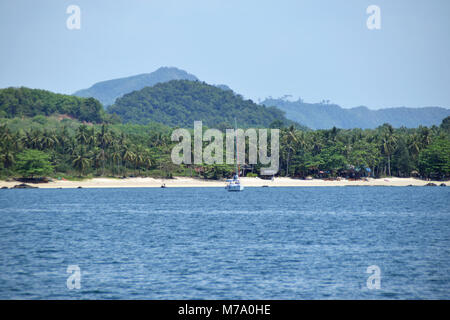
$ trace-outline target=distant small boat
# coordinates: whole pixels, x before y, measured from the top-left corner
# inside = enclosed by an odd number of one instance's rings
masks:
[[[244,186],[240,183],[239,176],[237,175],[235,175],[233,179],[228,179],[227,182],[228,183],[225,188],[229,191],[242,191],[244,190]]]
[[[240,183],[239,176],[239,172],[237,154],[237,123],[235,118],[235,160],[236,164],[235,171],[236,169],[235,174],[233,177],[233,179],[229,179],[227,180],[227,184],[225,188],[228,191],[242,191],[244,190],[244,186]]]

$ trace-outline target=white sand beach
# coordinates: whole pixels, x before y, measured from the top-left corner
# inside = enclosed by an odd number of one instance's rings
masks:
[[[100,178],[88,179],[80,181],[55,180],[48,183],[38,183],[40,184],[27,183],[28,185],[43,188],[119,188],[160,187],[164,183],[168,188],[173,187],[225,187],[226,183],[224,179],[216,181],[185,177],[176,177],[172,179],[136,178],[117,179],[109,178]],[[241,183],[246,187],[260,187],[264,186],[273,187],[305,187],[348,186],[423,186],[428,183],[434,183],[438,185],[444,183],[450,187],[450,181],[428,181],[412,178],[388,178],[361,180],[353,181],[344,179],[339,181],[331,181],[319,179],[308,180],[304,180],[281,177],[277,177],[272,180],[266,180],[258,178],[241,178]],[[0,181],[0,187],[6,187],[10,188],[21,183],[16,181]]]

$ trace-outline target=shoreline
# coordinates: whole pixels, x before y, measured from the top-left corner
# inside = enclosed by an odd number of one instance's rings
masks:
[[[49,188],[128,188],[160,188],[163,182],[167,188],[180,187],[225,187],[227,181],[223,180],[205,180],[196,178],[184,177],[176,177],[172,179],[138,178],[115,179],[113,178],[96,178],[77,181],[57,180],[46,183],[26,183],[27,185],[44,189]],[[369,178],[367,181],[363,180],[352,181],[344,179],[337,181],[331,181],[319,179],[308,180],[304,180],[282,177],[278,177],[273,180],[266,180],[258,178],[252,178],[244,177],[240,179],[244,187],[311,187],[366,186],[424,186],[429,183],[433,183],[439,186],[442,182],[450,186],[450,180],[444,181],[428,181],[412,178],[378,178],[380,179]],[[0,181],[0,188],[5,187],[10,188],[22,183],[17,181]]]

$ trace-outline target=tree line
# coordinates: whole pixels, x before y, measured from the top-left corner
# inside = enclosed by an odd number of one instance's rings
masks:
[[[450,177],[450,144],[449,131],[450,117],[446,117],[440,127],[421,127],[414,129],[403,128],[395,129],[389,124],[385,124],[375,129],[341,129],[319,130],[307,132],[296,130],[292,127],[282,129],[281,153],[282,173],[287,176],[304,177],[309,175],[325,177],[357,177],[365,176],[380,177],[387,176],[406,177],[415,176],[426,178],[444,179]]]
[[[149,176],[169,178],[173,176],[194,176],[212,179],[218,179],[231,176],[234,170],[232,165],[174,165],[170,157],[172,148],[176,144],[170,138],[172,128],[158,124],[148,125],[124,124],[86,124],[73,120],[31,120],[32,126],[24,119],[0,119],[0,177],[29,176],[75,177],[110,176],[116,177],[131,176]],[[450,117],[446,117],[439,127],[400,128],[396,129],[389,124],[385,124],[375,129],[336,129],[311,131],[298,129],[292,125],[288,127],[280,126],[280,169],[277,175],[298,178],[314,177],[327,178],[345,177],[356,178],[368,176],[377,177],[391,176],[402,177],[418,176],[423,178],[444,179],[450,178]],[[254,176],[258,174],[260,166],[244,166],[243,174]],[[282,124],[275,122],[270,126],[275,127]]]
[[[141,132],[128,134],[126,132],[136,130],[132,124],[125,130],[120,130],[120,125],[113,127],[107,124],[92,125],[71,121],[67,121],[56,129],[46,129],[45,124],[28,130],[23,128],[12,130],[7,122],[0,126],[0,135],[1,139],[0,148],[0,166],[2,176],[13,176],[19,173],[30,178],[34,175],[33,171],[26,173],[20,163],[25,158],[38,158],[50,165],[51,170],[45,170],[46,175],[55,176],[82,177],[91,175],[100,176],[121,176],[140,175],[150,169],[166,169],[166,163],[171,158],[166,156],[167,152],[168,134],[161,131],[145,135]],[[140,131],[145,130],[139,127]]]

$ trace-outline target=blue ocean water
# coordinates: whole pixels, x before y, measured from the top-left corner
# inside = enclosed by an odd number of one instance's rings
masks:
[[[434,187],[310,187],[306,188],[247,188],[242,193],[230,193],[221,188],[53,189],[0,190],[0,299],[438,299],[450,299],[450,188]],[[81,272],[80,289],[67,289],[68,265],[78,265]],[[381,272],[380,289],[369,289],[366,284],[370,274],[365,271],[372,265],[378,266]]]

